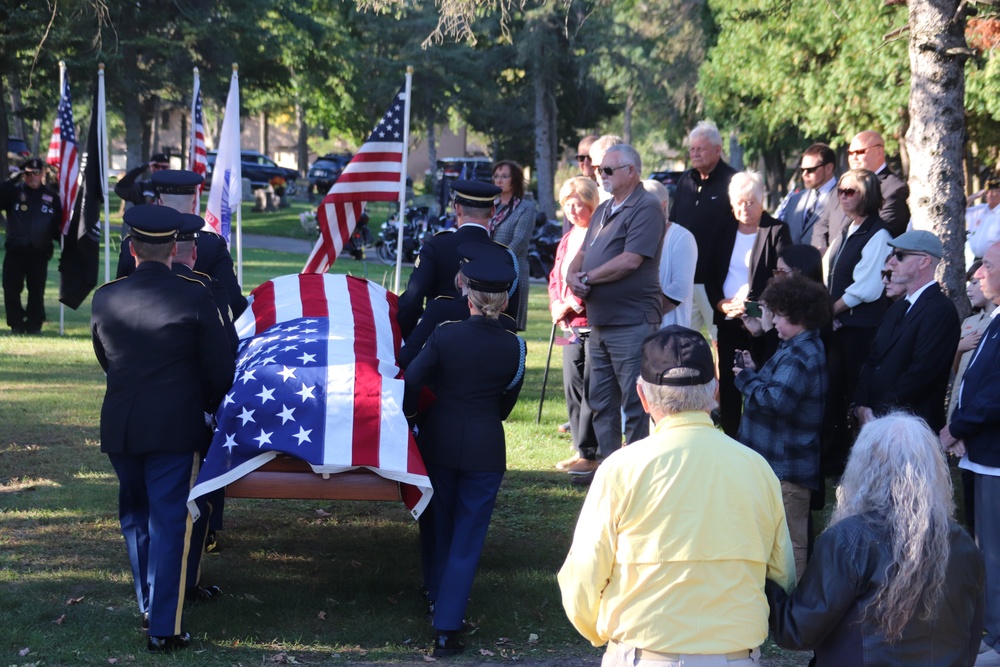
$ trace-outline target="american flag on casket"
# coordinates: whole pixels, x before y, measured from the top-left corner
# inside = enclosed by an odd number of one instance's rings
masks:
[[[278,277],[257,287],[251,294],[248,308],[235,324],[241,340],[233,386],[216,414],[217,426],[208,455],[187,503],[193,516],[198,515],[195,499],[243,477],[282,453],[306,460],[316,473],[337,473],[363,467],[401,484],[403,502],[417,518],[429,502],[433,490],[402,410],[404,386],[396,360],[401,338],[396,321],[397,296],[364,279],[332,274],[306,274]]]

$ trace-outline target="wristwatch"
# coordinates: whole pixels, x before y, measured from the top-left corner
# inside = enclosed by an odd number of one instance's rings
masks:
[[[589,276],[585,273],[580,277],[580,282],[586,286],[589,282]]]

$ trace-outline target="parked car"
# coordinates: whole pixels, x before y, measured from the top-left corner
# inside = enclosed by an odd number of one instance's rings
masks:
[[[249,179],[253,189],[266,188],[277,177],[285,180],[286,195],[294,195],[297,189],[296,180],[301,176],[297,170],[285,168],[278,165],[271,159],[257,151],[241,151],[241,168],[243,178]],[[209,151],[207,155],[207,169],[206,180],[209,184],[217,156],[217,151]]]
[[[659,171],[657,172],[650,173],[649,178],[658,181],[667,187],[672,203],[675,194],[678,182],[684,172],[680,171]]]
[[[309,188],[310,195],[314,193],[325,195],[340,176],[347,165],[354,156],[348,153],[331,153],[319,158],[313,163],[308,172]]]

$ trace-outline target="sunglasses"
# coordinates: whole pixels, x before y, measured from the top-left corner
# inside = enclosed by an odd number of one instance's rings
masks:
[[[909,256],[918,255],[922,255],[925,253],[897,250],[891,253],[891,257],[895,258],[897,262],[901,262],[905,260]]]
[[[880,143],[869,147],[852,150],[847,151],[848,155],[852,157],[865,155],[868,151],[877,148],[884,147]]]
[[[578,162],[582,162],[587,161],[592,159],[590,155],[576,155],[576,159]]]
[[[628,167],[632,165],[621,165],[614,167],[599,167],[599,171],[608,177],[612,176],[615,171],[620,169]]]
[[[858,192],[858,190],[854,188],[838,188],[837,191],[840,196],[845,197],[851,197],[855,196]]]
[[[830,163],[822,163],[822,164],[810,167],[800,167],[800,171],[804,174],[811,175],[819,169],[825,166]]]

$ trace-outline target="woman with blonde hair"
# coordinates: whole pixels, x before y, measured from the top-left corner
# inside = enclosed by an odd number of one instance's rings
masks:
[[[951,476],[937,437],[921,419],[901,413],[894,413],[867,423],[854,445],[837,493],[837,503],[828,529],[817,539],[812,557],[798,586],[789,594],[768,580],[766,590],[771,608],[770,626],[775,642],[783,648],[815,651],[815,666],[973,665],[982,639],[984,566],[980,552],[966,531],[954,521]]]

